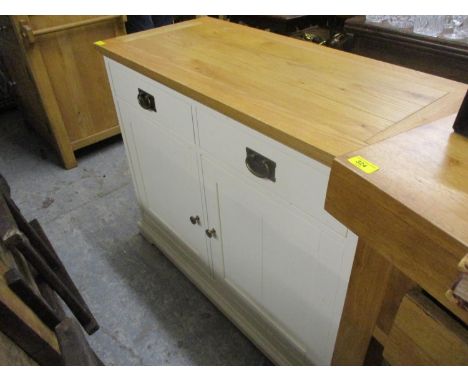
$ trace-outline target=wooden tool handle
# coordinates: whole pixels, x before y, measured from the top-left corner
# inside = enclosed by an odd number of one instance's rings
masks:
[[[61,322],[61,318],[44,299],[42,296],[35,292],[23,277],[17,269],[11,269],[3,275],[9,288],[35,313],[50,329],[54,330],[57,325]]]
[[[5,243],[8,249],[12,250],[17,249],[37,271],[49,285],[58,294],[71,310],[88,334],[92,334],[100,328],[94,317],[87,306],[81,302],[69,288],[67,284],[61,279],[40,255],[31,244],[24,234],[20,233],[10,238]]]

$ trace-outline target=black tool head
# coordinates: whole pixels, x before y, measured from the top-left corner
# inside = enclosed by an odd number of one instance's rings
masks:
[[[458,133],[468,137],[468,90],[462,103],[453,126],[454,130]]]

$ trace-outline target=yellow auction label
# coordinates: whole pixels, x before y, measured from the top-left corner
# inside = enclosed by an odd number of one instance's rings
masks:
[[[348,161],[356,167],[368,174],[370,174],[378,170],[379,170],[379,166],[371,162],[360,156],[353,156],[355,157],[348,158]]]
[[[100,40],[93,43],[98,46],[102,46],[106,44],[104,41]]]

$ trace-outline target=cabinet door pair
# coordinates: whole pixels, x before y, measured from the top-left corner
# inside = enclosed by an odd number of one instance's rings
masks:
[[[212,267],[214,276],[234,289],[262,313],[312,359],[327,363],[332,353],[342,305],[349,276],[343,269],[350,269],[355,243],[340,235],[297,209],[288,203],[260,191],[241,176],[234,174],[203,154],[200,158],[195,145],[173,136],[169,131],[151,123],[138,115],[137,111],[124,105],[126,118],[124,123],[126,140],[133,140],[134,150],[132,167],[137,167],[141,175],[140,198],[145,207],[187,244],[207,267]],[[203,195],[205,199],[208,221],[203,213]],[[200,159],[202,163],[202,178],[198,171]],[[214,234],[207,235],[206,230],[210,230]]]

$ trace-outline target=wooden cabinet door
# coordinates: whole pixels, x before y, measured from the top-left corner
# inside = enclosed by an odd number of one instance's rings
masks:
[[[217,236],[210,240],[215,275],[238,291],[254,304],[300,348],[314,364],[330,364],[354,255],[357,238],[351,233],[344,237],[281,200],[257,191],[254,186],[238,176],[231,175],[208,159],[202,158],[209,226],[216,230]]]
[[[140,203],[195,252],[201,261],[209,268],[209,264],[204,230],[205,224],[202,209],[202,201],[198,170],[198,158],[195,146],[180,139],[161,126],[152,123],[141,115],[140,111],[129,105],[124,101],[118,101],[127,152],[134,181]],[[199,219],[194,225],[191,221],[190,217]]]
[[[102,57],[97,51],[93,43],[98,40],[108,39],[125,33],[122,16],[38,16],[11,16],[16,33],[25,55],[28,66],[37,88],[53,133],[56,144],[66,168],[74,167],[76,163],[73,151],[103,139],[119,133],[119,128]]]

